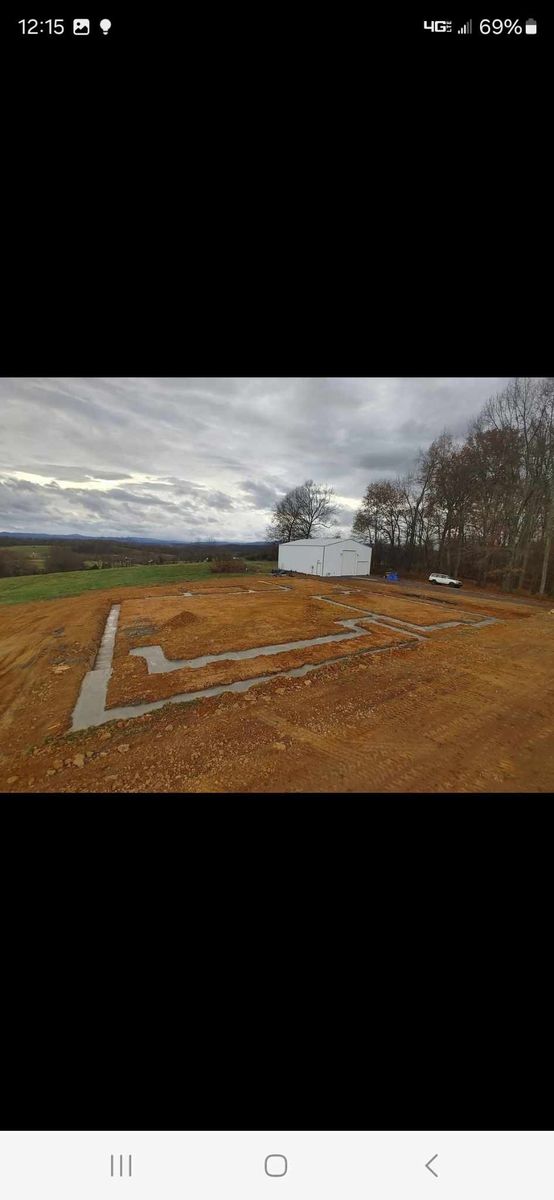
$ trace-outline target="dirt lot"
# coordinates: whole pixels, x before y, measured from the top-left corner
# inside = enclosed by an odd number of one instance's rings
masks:
[[[488,594],[468,593],[466,589],[460,590],[416,582],[392,584],[386,585],[369,579],[364,581],[356,580],[356,586],[364,598],[375,593],[386,597],[399,596],[440,605],[460,606],[468,610],[476,609],[480,612],[488,612],[492,615],[520,615],[522,606],[525,610],[536,609],[547,611],[552,608],[552,600],[533,597],[526,601],[514,594]]]
[[[363,611],[369,611],[384,616],[390,616],[397,620],[404,621],[418,625],[427,626],[454,620],[478,620],[479,616],[451,607],[403,598],[397,595],[391,596],[372,593],[370,597],[357,593],[347,597],[343,597],[341,601]]]
[[[510,600],[502,601],[488,598],[478,599],[461,595],[460,592],[448,593],[444,588],[438,596],[436,591],[412,593],[408,590],[392,592],[370,586],[365,588],[360,588],[352,599],[357,605],[361,602],[373,611],[378,611],[404,619],[418,621],[415,616],[408,617],[408,612],[419,612],[421,624],[430,624],[435,621],[458,620],[479,620],[486,616],[496,616],[503,620],[524,618],[532,613],[533,608]],[[545,603],[542,607],[547,609],[553,605]],[[398,615],[402,609],[403,618]]]
[[[204,594],[184,599],[177,597],[146,604],[139,601],[126,602],[122,605],[114,658],[126,657],[131,647],[159,643],[168,658],[177,659],[244,649],[258,645],[274,644],[340,632],[334,622],[348,616],[339,609],[315,600],[301,592],[275,592],[259,590],[253,594],[241,593],[211,596]],[[133,629],[139,630],[145,621],[152,630],[147,636],[133,636]]]
[[[357,582],[346,597],[335,582],[294,579],[289,593],[266,587],[253,597],[222,583],[190,585],[194,599],[182,598],[183,584],[164,588],[164,598],[148,599],[148,588],[104,591],[76,597],[11,606],[2,612],[0,659],[0,791],[5,792],[349,792],[550,792],[554,785],[554,615],[545,607],[452,595],[409,597],[409,587],[393,593]],[[108,612],[114,602],[122,605],[108,704],[114,704],[112,688],[126,703],[208,686],[206,679],[223,683],[333,657],[339,660],[298,679],[279,676],[240,695],[227,693],[72,734],[67,731],[83,677],[93,665]],[[414,623],[432,624],[427,608],[441,620],[496,615],[500,623],[480,628],[465,625],[429,633],[423,641],[401,648],[402,632],[365,624],[369,636],[238,662],[230,661],[154,676],[148,675],[145,660],[127,655],[131,647],[160,644],[169,658],[189,657],[343,632],[334,622],[359,614],[312,599],[317,594]],[[371,647],[392,646],[383,653],[347,655]]]
[[[149,675],[145,659],[128,655],[131,648],[160,644],[168,660],[190,659],[203,654],[220,654],[227,650],[238,651],[255,646],[272,645],[323,636],[344,634],[348,631],[335,622],[356,617],[358,612],[319,602],[302,592],[272,595],[257,593],[187,599],[172,598],[156,605],[156,619],[144,625],[150,611],[139,601],[123,603],[114,654],[114,673],[108,689],[108,705],[112,707],[157,699],[267,674],[274,674],[310,663],[315,663],[380,646],[392,645],[406,640],[399,631],[369,625],[366,637],[288,651],[270,656],[261,655],[241,662],[228,660],[198,668],[183,668],[164,675]]]

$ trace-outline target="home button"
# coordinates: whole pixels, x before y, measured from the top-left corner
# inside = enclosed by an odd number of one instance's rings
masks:
[[[287,1173],[288,1165],[286,1157],[284,1155],[276,1154],[266,1156],[265,1163],[265,1171],[268,1176],[277,1177],[283,1176]]]

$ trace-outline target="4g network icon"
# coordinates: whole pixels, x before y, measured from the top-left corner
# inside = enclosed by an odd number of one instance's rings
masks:
[[[425,20],[423,24],[424,30],[441,33],[444,32],[452,32],[452,21],[439,20],[429,21]]]

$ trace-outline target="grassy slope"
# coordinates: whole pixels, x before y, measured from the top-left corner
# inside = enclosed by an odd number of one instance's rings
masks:
[[[163,583],[202,578],[209,573],[209,564],[193,564],[185,566],[172,564],[165,566],[142,566],[123,568],[109,568],[100,570],[65,572],[0,579],[0,603],[16,603],[76,595],[89,590],[100,590],[117,586],[128,586],[155,585]]]
[[[221,576],[214,576],[208,563],[170,564],[158,566],[142,566],[56,573],[0,579],[0,604],[11,604],[76,595],[89,590],[99,590],[120,586],[134,587],[143,585],[152,586],[182,581],[193,581],[209,577],[225,578]],[[249,572],[270,570],[273,563],[249,563]]]

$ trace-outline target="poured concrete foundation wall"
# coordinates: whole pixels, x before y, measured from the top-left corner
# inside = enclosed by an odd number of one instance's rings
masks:
[[[488,617],[480,621],[466,621],[452,620],[425,626],[360,609],[356,605],[326,596],[316,595],[312,599],[358,614],[353,617],[338,619],[335,623],[345,631],[286,643],[260,645],[239,651],[232,650],[180,660],[168,661],[160,645],[132,648],[129,655],[145,658],[150,674],[168,673],[185,668],[199,669],[210,663],[231,660],[239,661],[280,654],[309,647],[338,643],[352,641],[356,647],[352,654],[380,654],[392,647],[360,649],[359,640],[368,636],[371,624],[402,633],[404,640],[395,643],[395,649],[406,649],[424,641],[427,634],[437,630],[466,624],[478,627],[495,623],[495,618]],[[181,703],[231,692],[242,692],[275,678],[267,674],[226,684],[211,686],[149,702],[106,708],[108,682],[111,676],[114,645],[121,605],[114,605],[110,611],[94,667],[84,678],[72,718],[72,731],[151,712],[167,703]],[[283,677],[296,677],[319,669],[337,660],[332,654],[319,663],[309,663],[277,673]]]

